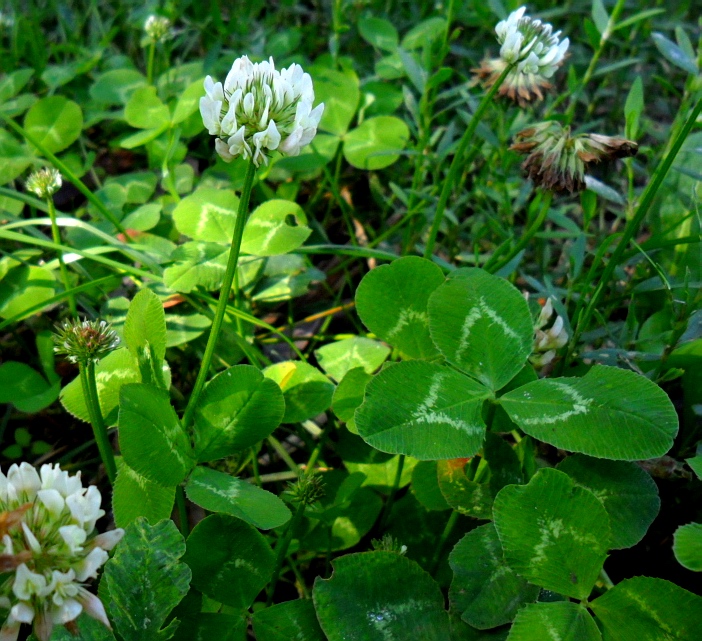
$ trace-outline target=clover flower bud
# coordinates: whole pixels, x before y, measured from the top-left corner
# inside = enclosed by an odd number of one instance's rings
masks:
[[[36,637],[41,641],[49,641],[54,626],[70,624],[83,612],[110,627],[104,608],[98,598],[87,590],[84,584],[87,578],[95,578],[98,569],[108,558],[108,551],[122,538],[124,531],[119,529],[97,536],[92,536],[96,520],[105,514],[100,507],[101,495],[95,486],[84,488],[80,479],[80,472],[72,477],[57,465],[43,465],[38,473],[29,463],[11,466],[6,475],[0,473],[0,523],[4,552],[0,557],[0,568],[4,573],[0,585],[0,608],[8,612],[0,630],[0,640],[16,641],[22,623],[33,624]]]
[[[382,551],[393,552],[401,555],[405,555],[407,551],[407,546],[402,543],[386,532],[381,539],[372,539],[371,544],[376,551]]]
[[[82,321],[74,320],[65,320],[62,325],[57,325],[56,332],[53,337],[55,343],[54,352],[66,355],[69,361],[85,365],[91,362],[96,363],[119,346],[120,339],[108,323],[103,320],[90,321],[86,319]]]
[[[58,190],[62,185],[62,178],[60,173],[57,169],[51,168],[45,168],[34,172],[29,176],[25,184],[26,189],[32,192],[42,199],[46,199]]]
[[[324,483],[321,477],[314,473],[309,475],[301,475],[296,482],[289,483],[286,491],[291,497],[293,502],[300,503],[306,506],[311,505],[323,497],[325,493],[324,488]]]
[[[539,100],[543,99],[542,90],[549,90],[552,86],[548,80],[562,64],[569,46],[569,38],[559,40],[560,32],[553,33],[553,27],[549,24],[525,15],[526,8],[522,7],[508,15],[507,19],[498,23],[496,27],[497,40],[501,46],[499,58],[482,60],[480,67],[473,70],[479,80],[484,80],[486,87],[491,87],[508,67],[512,66],[499,89],[499,95],[508,97],[523,106],[535,98]]]
[[[542,367],[552,362],[556,355],[556,351],[567,344],[568,338],[568,334],[564,326],[564,320],[559,314],[548,329],[544,329],[550,322],[554,312],[551,299],[549,297],[546,301],[541,310],[535,325],[535,334],[532,354],[530,357],[530,362],[537,367]]]
[[[580,191],[585,188],[584,174],[588,165],[606,159],[624,158],[637,154],[638,146],[635,142],[622,138],[615,138],[597,134],[581,134],[572,136],[569,127],[564,127],[555,120],[537,124],[516,134],[516,142],[509,148],[521,154],[528,154],[522,166],[527,175],[538,185],[554,191]]]
[[[161,42],[167,40],[171,35],[171,21],[166,17],[155,15],[150,15],[146,20],[144,24],[144,30],[149,40],[153,43]]]
[[[253,64],[246,55],[235,60],[223,85],[208,76],[204,83],[205,95],[200,100],[200,110],[204,124],[210,134],[216,136],[215,149],[222,159],[227,162],[240,155],[247,159],[251,158],[257,167],[263,162],[267,166],[271,151],[275,151],[288,156],[298,156],[302,147],[310,143],[314,137],[324,109],[323,103],[313,109],[314,95],[311,77],[297,64],[276,71],[273,59]]]
[[[11,29],[14,25],[15,20],[14,19],[14,15],[6,12],[0,11],[0,28]]]

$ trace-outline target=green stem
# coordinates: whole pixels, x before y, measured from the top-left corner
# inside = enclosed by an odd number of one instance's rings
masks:
[[[459,174],[464,165],[464,157],[466,150],[485,111],[499,88],[507,76],[512,70],[514,65],[508,65],[489,90],[483,97],[471,119],[460,141],[451,163],[448,174],[443,184],[424,254],[427,259],[432,256],[439,229],[442,223],[447,203]]]
[[[428,571],[432,574],[436,573],[441,557],[441,553],[445,546],[446,542],[448,539],[455,526],[459,516],[458,512],[453,510],[448,520],[440,538],[435,548],[434,554]]]
[[[698,100],[686,120],[669,151],[655,170],[651,181],[648,185],[634,216],[628,222],[618,243],[604,269],[594,293],[585,310],[578,320],[577,325],[566,351],[566,365],[570,363],[576,345],[582,333],[587,327],[611,277],[648,212],[660,187],[680,149],[694,125],[698,116],[702,110],[702,98]]]
[[[153,76],[154,68],[155,52],[156,46],[153,40],[149,46],[148,60],[147,65],[147,82],[149,85],[153,85]]]
[[[495,273],[505,266],[527,246],[531,240],[540,229],[548,213],[552,199],[552,192],[548,191],[543,195],[543,199],[540,211],[536,219],[519,241],[506,256],[492,266],[492,258],[485,264],[485,269],[491,273]]]
[[[79,369],[82,388],[94,435],[110,483],[114,484],[116,476],[116,466],[114,456],[100,408],[95,375],[95,364],[90,360],[87,364],[80,364]]]
[[[8,117],[4,117],[4,122],[19,135],[23,137],[32,145],[37,148],[46,159],[50,161],[55,168],[76,187],[97,210],[124,236],[125,242],[131,242],[125,230],[121,224],[99,199],[95,196],[70,168],[53,154],[32,135]]]
[[[47,197],[47,203],[49,216],[51,221],[51,225],[53,242],[60,245],[61,239],[59,229],[56,220],[56,213],[52,197]],[[67,269],[63,257],[63,251],[58,249],[57,254],[61,276],[63,283],[65,292],[71,291]],[[77,309],[75,299],[72,293],[68,293],[68,301],[72,316],[77,319]]]
[[[309,459],[306,465],[304,476],[310,476],[314,471],[315,464],[321,453],[327,437],[334,424],[334,423],[328,415],[327,422],[320,436],[316,446]]]
[[[399,454],[398,464],[393,484],[389,495],[384,507],[379,524],[380,531],[385,527],[385,526],[389,517],[394,500],[400,485],[404,464],[406,456],[403,454]]]
[[[600,570],[599,578],[604,585],[607,590],[608,590],[614,587],[614,584],[607,573],[604,568]]]
[[[265,439],[269,444],[286,464],[291,471],[299,475],[299,468],[295,462],[279,441],[274,436],[269,436]]]
[[[176,505],[179,517],[180,531],[184,538],[187,538],[189,534],[189,524],[187,508],[184,489],[182,485],[178,485],[176,488]]]
[[[203,390],[222,325],[237,266],[245,224],[248,217],[248,207],[256,170],[252,159],[248,166],[240,200],[235,225],[228,261],[220,292],[219,298],[204,355],[196,381],[183,417],[182,426],[187,429],[192,419],[192,415],[200,395]]]
[[[267,592],[267,606],[271,606],[274,593],[287,553],[290,544],[295,530],[304,515],[305,505],[301,501],[298,505],[287,527],[283,536],[279,541],[276,547],[276,562],[270,583]]]

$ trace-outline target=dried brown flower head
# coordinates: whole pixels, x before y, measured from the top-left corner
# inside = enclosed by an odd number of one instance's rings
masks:
[[[584,176],[587,165],[610,159],[630,157],[637,153],[638,145],[634,142],[623,138],[611,137],[598,134],[585,134],[571,135],[569,127],[564,127],[555,120],[537,124],[516,134],[516,142],[509,148],[521,154],[528,154],[522,166],[527,174],[537,185],[550,190],[576,192],[585,188]]]

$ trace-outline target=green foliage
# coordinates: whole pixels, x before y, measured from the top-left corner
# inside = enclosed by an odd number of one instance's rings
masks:
[[[120,637],[126,641],[144,641],[171,639],[180,623],[175,619],[163,627],[170,612],[178,604],[188,591],[191,575],[190,569],[179,559],[185,552],[185,543],[173,522],[164,520],[151,527],[144,519],[138,519],[127,527],[125,537],[115,555],[105,566],[104,579],[110,598],[109,609]]]
[[[678,430],[677,415],[667,395],[658,387],[643,377],[632,372],[604,366],[596,366],[580,379],[557,379],[539,380],[506,394],[500,401],[510,418],[528,434],[562,448],[608,459],[621,460],[638,460],[662,455],[669,450]]]
[[[469,457],[478,452],[485,433],[485,425],[481,416],[483,401],[492,395],[487,388],[447,367],[428,363],[411,361],[394,365],[381,372],[366,387],[364,403],[356,410],[356,423],[359,433],[370,445],[385,452],[407,454],[423,460]]]
[[[392,344],[407,358],[431,358],[439,353],[430,338],[427,305],[431,293],[444,281],[442,272],[436,265],[416,257],[405,257],[374,269],[363,279],[356,292],[356,302],[359,315],[366,326],[380,338]]]
[[[693,571],[702,571],[702,524],[696,523],[690,523],[679,527],[676,531],[673,548],[677,561],[686,568]]]
[[[152,481],[167,487],[179,484],[193,467],[195,462],[187,435],[182,428],[179,420],[169,401],[167,393],[153,386],[142,384],[127,384],[120,389],[120,404],[118,421],[122,454],[126,464],[139,474]]]
[[[702,192],[698,15],[690,1],[649,8],[632,3],[585,0],[528,12],[569,37],[572,47],[548,79],[514,69],[501,85],[496,23],[510,12],[502,3],[340,2],[239,3],[235,17],[225,3],[162,3],[158,12],[170,21],[162,39],[144,36],[144,24],[154,7],[102,3],[98,13],[72,1],[0,11],[0,404],[0,453],[10,462],[60,463],[99,486],[107,522],[128,530],[105,569],[99,588],[113,631],[83,614],[65,628],[57,624],[51,639],[212,639],[276,641],[416,639],[420,641],[698,641],[702,636],[702,604],[695,573],[702,570],[702,537],[698,506],[702,471],[702,246],[698,205]],[[301,63],[324,110],[316,135],[292,157],[275,150],[251,172],[247,158],[219,159],[199,113],[205,76],[224,82],[234,52],[247,52],[254,64],[272,57],[277,70]],[[49,329],[76,317],[112,323],[122,345],[95,364],[97,403],[87,399],[75,365],[54,356]],[[31,170],[59,169],[64,184],[51,201],[36,197],[26,183]],[[534,145],[528,132],[541,121],[557,122],[571,137]],[[111,447],[118,453],[116,480],[104,464]],[[301,502],[296,486],[313,485],[314,499]],[[218,111],[229,114],[231,76]],[[298,103],[288,116],[309,124]],[[238,262],[229,266],[230,251],[240,246]]]
[[[285,412],[281,422],[288,423],[299,422],[317,415],[330,407],[335,388],[329,379],[315,368],[304,362],[289,361],[275,364],[263,370],[263,374],[267,379],[276,383],[282,391],[285,405]]]
[[[265,539],[252,526],[237,518],[223,514],[215,514],[205,519],[198,524],[190,535],[187,542],[187,552],[184,559],[192,571],[192,582],[202,593],[219,602],[238,608],[248,608],[272,576],[274,564],[274,555]]]
[[[510,631],[507,641],[539,641],[548,635],[571,639],[575,641],[601,641],[602,636],[595,622],[587,610],[581,605],[570,602],[557,602],[553,603],[539,603],[529,604],[519,612]]]
[[[504,280],[479,270],[458,270],[430,296],[428,307],[430,334],[437,347],[448,361],[475,378],[492,390],[498,390],[504,386],[520,371],[531,351],[533,325],[527,304],[517,290]]]
[[[128,466],[121,458],[117,458],[117,477],[113,490],[112,507],[116,524],[120,527],[126,527],[142,516],[150,523],[157,523],[170,517],[175,501],[175,486],[165,487],[142,476]]]
[[[589,596],[605,560],[611,537],[609,522],[605,509],[593,493],[577,485],[565,474],[548,468],[538,472],[526,486],[509,485],[497,495],[493,510],[496,529],[503,547],[508,564],[526,579],[539,586],[574,598],[585,599]]]
[[[281,423],[285,409],[283,394],[278,386],[254,367],[241,365],[231,368],[219,374],[208,383],[195,409],[194,429],[195,439],[195,455],[198,461],[204,462],[226,457],[253,445],[267,436]]]
[[[504,559],[502,547],[493,524],[486,524],[471,531],[455,546],[449,558],[453,576],[449,596],[451,606],[461,613],[461,618],[472,626],[479,629],[489,629],[512,621],[519,610],[526,604],[535,601],[539,593],[539,587],[530,584],[507,565]]]
[[[300,599],[279,604],[267,609],[257,611],[253,617],[253,629],[258,641],[287,641],[292,638],[301,641],[325,641],[326,638],[322,632],[317,619],[313,603],[306,599]]]
[[[350,629],[357,638],[371,641],[387,639],[389,635],[400,637],[409,629],[414,635],[427,641],[440,641],[448,636],[448,617],[443,607],[443,597],[437,584],[414,562],[394,552],[371,552],[344,556],[334,561],[334,573],[329,580],[316,579],[313,596],[318,619],[325,634],[330,641],[340,641],[347,638]]]
[[[646,472],[634,463],[604,461],[580,455],[575,455],[567,458],[559,464],[558,469],[568,474],[576,483],[589,490],[601,501],[609,517],[611,529],[610,547],[614,549],[631,547],[640,541],[657,515],[660,507],[660,501],[656,484]]]
[[[702,597],[693,594],[665,580],[646,577],[636,577],[623,581],[590,604],[592,609],[604,628],[605,638],[615,641],[653,641],[667,636],[677,641],[692,641],[702,635]]]
[[[281,526],[290,519],[290,511],[278,497],[247,482],[209,468],[199,466],[191,473],[186,486],[187,496],[192,502],[209,511],[234,516],[264,530]]]

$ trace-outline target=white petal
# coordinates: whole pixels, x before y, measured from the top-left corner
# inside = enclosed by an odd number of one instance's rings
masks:
[[[27,462],[22,462],[20,466],[12,465],[8,472],[8,480],[15,488],[18,493],[25,492],[28,500],[33,500],[36,495],[37,490],[41,489],[41,480],[35,468]]]
[[[28,603],[21,601],[14,606],[13,606],[10,612],[11,617],[16,621],[24,623],[30,623],[33,621],[35,614],[34,608]]]
[[[41,553],[41,546],[39,542],[35,536],[31,531],[25,522],[21,523],[25,539],[30,548],[36,553]]]
[[[279,146],[278,149],[280,152],[290,156],[295,156],[299,155],[300,147],[299,143],[303,134],[303,128],[298,126]]]
[[[79,582],[83,582],[90,578],[96,578],[98,569],[106,562],[109,557],[108,553],[99,547],[96,547],[91,550],[87,556],[83,559],[74,567],[76,574],[76,578]]]
[[[215,138],[215,148],[219,156],[226,162],[230,162],[233,160],[234,156],[230,153],[228,145],[224,141],[219,138]]]
[[[81,527],[76,525],[67,525],[59,528],[59,533],[70,550],[73,555],[83,550],[82,549],[87,537],[85,530]]]
[[[65,500],[57,489],[42,489],[37,492],[38,498],[52,516],[56,518],[63,512],[65,505]]]
[[[61,625],[72,621],[78,617],[82,611],[82,606],[78,600],[74,599],[66,599],[61,606],[56,606],[52,607],[50,613],[52,622],[57,625]]]

